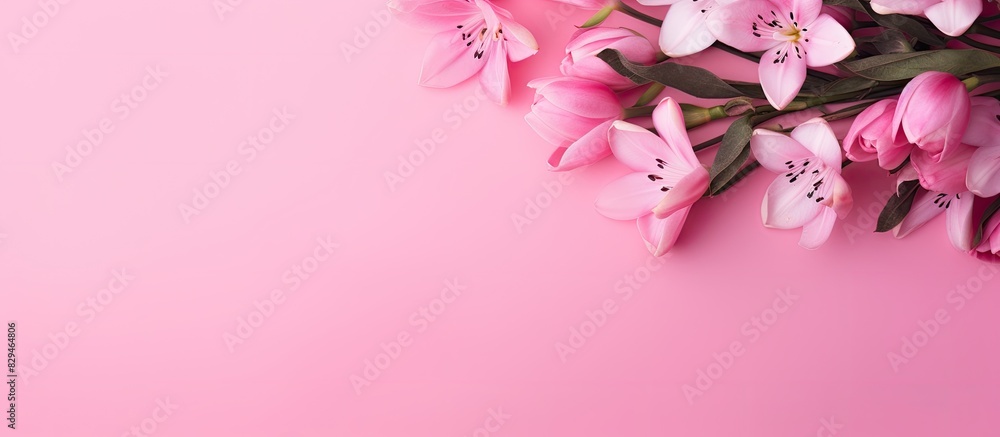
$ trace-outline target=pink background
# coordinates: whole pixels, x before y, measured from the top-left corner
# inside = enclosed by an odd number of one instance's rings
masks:
[[[892,184],[875,169],[858,165],[845,171],[855,190],[857,208],[820,251],[798,248],[798,233],[764,229],[758,216],[761,197],[772,176],[761,171],[726,197],[701,202],[694,208],[679,244],[661,265],[651,262],[633,223],[607,220],[592,209],[599,188],[628,170],[610,161],[562,177],[545,171],[550,148],[522,122],[532,99],[527,80],[557,73],[563,43],[587,13],[567,13],[553,2],[498,0],[535,32],[543,51],[512,69],[514,97],[506,109],[475,100],[476,82],[439,92],[415,85],[428,36],[395,22],[378,24],[384,1],[244,1],[220,20],[211,0],[68,2],[16,54],[9,43],[0,51],[0,236],[0,319],[18,321],[20,372],[17,431],[4,430],[2,436],[120,436],[144,426],[158,436],[745,436],[996,436],[1000,406],[996,273],[950,247],[941,217],[905,241],[870,233],[878,196]],[[51,166],[106,118],[114,130],[60,182]],[[187,222],[179,209],[233,160],[241,171]],[[252,161],[240,142],[270,125],[274,110],[284,108],[296,117]],[[11,0],[0,3],[0,31],[20,33],[24,18],[43,10],[35,0]],[[385,181],[437,128],[440,142],[401,183]],[[326,261],[309,260],[321,238],[329,237],[337,246]],[[103,291],[121,268],[135,278],[118,294]],[[155,66],[168,74],[153,90],[134,89]],[[543,202],[519,232],[511,215],[525,213],[527,198]],[[146,97],[125,117],[117,98],[132,91]],[[386,367],[355,390],[368,360]],[[437,302],[447,280],[457,280],[462,294]],[[731,70],[726,57],[710,54],[696,61]],[[948,321],[925,335],[920,326],[937,314]],[[314,271],[294,291],[291,278],[304,267]],[[689,401],[683,386],[712,385]],[[796,297],[791,306],[774,302],[782,289]],[[273,308],[264,303],[276,288],[285,294]],[[894,368],[888,353],[912,356]],[[730,360],[725,353],[735,341],[741,354]],[[358,52],[346,57],[343,45],[358,43]],[[354,40],[367,25],[374,38]],[[922,346],[904,350],[903,336]],[[981,290],[962,297],[958,286]],[[603,305],[616,310],[602,320]],[[406,346],[393,346],[401,332]]]

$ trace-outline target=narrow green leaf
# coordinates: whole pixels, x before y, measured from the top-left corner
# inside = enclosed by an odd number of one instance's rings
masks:
[[[1000,67],[1000,59],[990,53],[975,49],[961,50],[947,49],[871,56],[867,58],[841,63],[843,67],[860,76],[877,81],[886,81],[907,80],[927,71],[939,71],[959,75],[967,74],[991,68]]]
[[[984,237],[984,235],[986,224],[1000,209],[1000,196],[987,207],[979,222],[976,233],[973,240],[972,245],[973,248],[977,247],[981,242]]]
[[[748,158],[750,153],[749,142],[753,132],[753,124],[752,115],[748,114],[735,120],[724,134],[717,154],[710,170],[710,191],[714,194],[720,191],[739,171]]]
[[[896,193],[888,200],[886,205],[878,218],[876,232],[885,232],[892,229],[902,222],[910,210],[915,196],[919,187],[919,181],[914,180],[912,181],[906,181],[900,184]]]
[[[819,91],[818,95],[823,96],[852,93],[863,91],[868,91],[879,83],[874,80],[858,76],[852,76],[834,81],[828,84]]]
[[[617,50],[607,49],[598,54],[598,57],[606,62],[617,72],[637,84],[643,84],[653,81],[676,89],[695,97],[704,98],[731,98],[745,96],[757,98],[764,98],[763,91],[758,84],[725,81],[708,70],[698,67],[667,61],[650,66],[633,63],[628,60]]]

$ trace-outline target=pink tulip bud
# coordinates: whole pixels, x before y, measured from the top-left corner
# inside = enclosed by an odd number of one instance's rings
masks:
[[[619,51],[630,61],[642,64],[651,64],[655,62],[657,50],[653,46],[646,38],[627,29],[619,28],[596,27],[588,29],[581,29],[574,34],[566,48],[566,56],[562,62],[561,71],[564,75],[588,79],[603,83],[617,91],[633,88],[638,85],[617,73],[605,62],[595,55],[606,49],[614,49]]]
[[[905,135],[905,139],[914,144],[928,155],[927,159],[939,162],[960,145],[970,118],[970,98],[965,85],[952,74],[931,71],[923,73],[912,79],[903,89],[892,121],[894,139],[898,140]]]
[[[623,118],[624,110],[616,94],[604,84],[589,80],[572,77],[558,77],[534,80],[527,85],[536,89],[536,96],[530,112],[525,118],[529,125],[547,141],[560,147],[550,159],[550,164],[554,170],[567,170],[592,163],[611,154],[606,133],[612,122]]]
[[[856,118],[844,139],[843,146],[848,158],[854,161],[860,162],[878,159],[879,164],[883,169],[892,170],[900,166],[909,154],[913,146],[901,135],[893,140],[892,122],[897,103],[897,99],[887,99],[877,102],[860,113]]]

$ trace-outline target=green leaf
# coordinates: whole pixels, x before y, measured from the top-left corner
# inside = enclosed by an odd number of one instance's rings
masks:
[[[863,59],[841,63],[843,67],[860,76],[873,80],[884,81],[907,80],[927,71],[939,71],[959,75],[963,75],[991,68],[1000,67],[1000,59],[990,53],[974,49],[962,50],[947,49],[871,56]]]
[[[934,46],[942,46],[946,42],[932,33],[925,27],[917,21],[906,16],[897,14],[881,15],[874,12],[871,8],[867,1],[851,0],[824,0],[824,4],[831,6],[844,6],[864,13],[871,17],[875,22],[884,27],[891,29],[896,29],[915,37],[922,42]]]
[[[862,91],[866,93],[878,83],[877,81],[859,76],[850,77],[839,79],[828,84],[819,91],[818,96],[826,96],[859,92]]]
[[[753,124],[752,115],[748,115],[736,119],[726,131],[723,137],[714,161],[710,171],[710,192],[714,194],[719,192],[740,170],[749,157],[750,151],[749,142],[753,132]]]
[[[979,222],[976,233],[973,240],[972,245],[973,248],[977,247],[981,242],[984,237],[986,223],[1000,210],[1000,197],[998,197],[985,210]]]
[[[920,185],[918,180],[915,180],[902,182],[899,186],[897,192],[888,200],[886,205],[878,218],[876,232],[885,232],[892,229],[902,222],[910,210],[915,196]]]
[[[644,84],[652,81],[681,91],[698,98],[731,98],[745,96],[757,98],[764,98],[763,91],[758,84],[725,81],[708,70],[698,67],[680,64],[668,61],[650,66],[633,63],[628,60],[617,50],[607,49],[598,54],[598,57],[606,62],[617,72],[637,84]]]

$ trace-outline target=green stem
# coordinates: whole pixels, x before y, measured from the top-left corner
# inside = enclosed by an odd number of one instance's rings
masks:
[[[657,82],[653,82],[647,90],[637,101],[634,107],[639,107],[647,105],[651,102],[655,100],[664,90],[666,86],[662,84]]]
[[[654,106],[646,106],[636,107],[624,108],[624,118],[626,119],[639,117],[650,116],[656,108],[655,104]]]
[[[661,20],[643,13],[620,1],[619,1],[615,7],[619,11],[623,13],[639,20],[658,27],[662,27],[663,21]]]
[[[697,152],[703,150],[720,143],[723,138],[723,134],[713,138],[693,146],[693,151]]]

